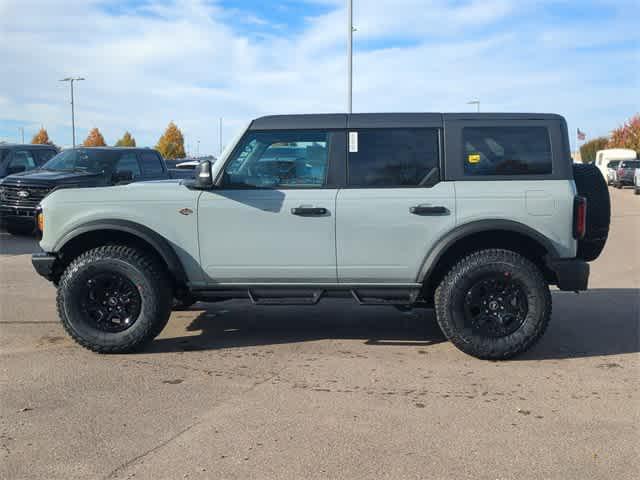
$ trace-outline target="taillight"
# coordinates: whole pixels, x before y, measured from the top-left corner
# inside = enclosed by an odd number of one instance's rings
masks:
[[[585,237],[586,230],[586,223],[587,205],[587,201],[585,197],[580,196],[576,196],[574,200],[574,220],[573,233],[573,237],[579,240]]]

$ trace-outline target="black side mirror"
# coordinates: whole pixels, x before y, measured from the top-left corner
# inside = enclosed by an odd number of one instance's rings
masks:
[[[198,189],[210,189],[213,187],[212,166],[211,161],[205,160],[196,167],[196,171],[194,187]]]
[[[122,171],[118,171],[113,174],[113,182],[117,184],[118,183],[130,182],[133,181],[133,172],[129,170],[120,170]]]
[[[19,173],[26,171],[26,166],[24,165],[12,165],[7,168],[7,174],[9,175]]]

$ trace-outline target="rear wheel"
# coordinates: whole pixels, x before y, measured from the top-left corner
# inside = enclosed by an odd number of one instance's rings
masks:
[[[167,273],[155,259],[142,251],[126,246],[109,245],[96,248],[86,252],[74,260],[67,268],[60,279],[57,298],[58,313],[64,327],[74,340],[87,349],[101,353],[123,353],[137,349],[157,336],[167,323],[171,310],[172,293]]]
[[[476,252],[463,259],[452,268],[436,290],[435,301],[437,321],[446,337],[463,352],[481,359],[507,359],[527,350],[539,339],[546,329],[550,319],[551,309],[551,299],[548,286],[539,269],[531,262],[515,252],[495,249]]]

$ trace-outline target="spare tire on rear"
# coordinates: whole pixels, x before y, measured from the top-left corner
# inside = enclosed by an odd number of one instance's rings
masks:
[[[577,257],[581,258],[586,261],[593,261],[599,256],[603,249],[607,240],[610,223],[610,200],[608,187],[599,169],[592,164],[573,164],[573,170],[575,183],[579,195],[587,198],[586,232],[584,238],[578,242]]]

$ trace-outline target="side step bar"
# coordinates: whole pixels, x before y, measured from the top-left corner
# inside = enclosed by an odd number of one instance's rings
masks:
[[[236,298],[249,299],[254,305],[270,305],[274,306],[297,305],[315,305],[323,298],[352,298],[359,304],[365,306],[379,306],[383,305],[396,306],[412,306],[420,301],[420,288],[414,287],[365,287],[323,288],[297,287],[249,287],[198,290],[193,292],[194,297],[202,301],[219,301]]]

